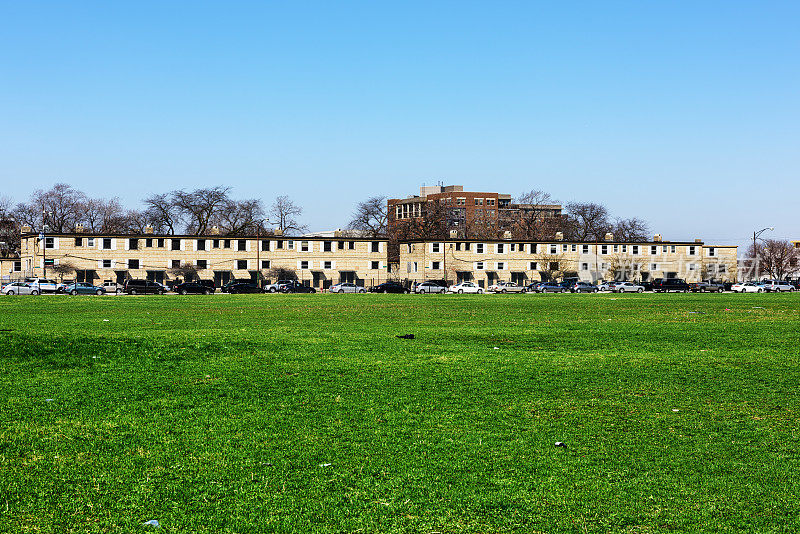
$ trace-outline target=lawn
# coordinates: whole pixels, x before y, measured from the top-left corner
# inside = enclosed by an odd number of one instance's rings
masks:
[[[420,532],[424,533],[571,532],[800,532],[800,362],[798,356],[800,295],[567,295],[452,296],[378,295],[238,295],[139,297],[3,297],[0,307],[0,532],[147,532],[144,521],[158,520],[161,532]],[[414,340],[394,337],[414,333]]]

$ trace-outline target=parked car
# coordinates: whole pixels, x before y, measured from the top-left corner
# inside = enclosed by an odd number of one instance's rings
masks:
[[[636,292],[640,293],[644,292],[644,287],[640,285],[628,281],[618,282],[618,283],[614,285],[614,292],[618,293],[629,292]]]
[[[418,294],[427,293],[439,293],[441,294],[447,292],[447,287],[442,285],[437,282],[431,281],[425,281],[418,284],[414,287],[414,292]]]
[[[760,293],[766,291],[760,284],[753,282],[739,282],[741,283],[736,283],[731,286],[731,291],[736,292],[744,293],[749,292],[756,292]]]
[[[448,288],[448,292],[461,294],[466,293],[483,294],[483,289],[479,286],[473,282],[469,281],[465,281],[453,285]]]
[[[724,285],[722,282],[718,282],[711,280],[706,280],[698,282],[690,283],[689,285],[691,292],[724,292]]]
[[[542,282],[532,282],[527,285],[526,288],[528,292],[537,292],[540,285],[542,285]]]
[[[377,293],[401,293],[405,294],[410,293],[410,290],[398,282],[391,281],[387,281],[377,286],[374,286],[369,289],[370,292]]]
[[[279,280],[274,283],[265,285],[264,288],[264,292],[268,292],[273,293],[280,292],[283,286],[293,284],[297,281],[293,280]]]
[[[105,289],[106,293],[112,293],[119,294],[123,292],[124,286],[123,284],[117,284],[116,282],[104,281],[102,287]]]
[[[577,293],[583,292],[592,293],[596,293],[599,291],[599,287],[587,282],[580,281],[573,284],[569,289],[570,292]]]
[[[244,294],[263,293],[267,291],[256,284],[248,282],[234,282],[226,285],[228,293],[233,294]]]
[[[106,291],[104,287],[97,287],[89,283],[78,282],[76,283],[70,284],[64,287],[64,293],[71,295],[88,294],[92,294],[100,296],[106,294]]]
[[[166,292],[166,288],[162,285],[156,282],[147,280],[137,280],[128,280],[125,284],[123,291],[129,295],[144,294],[163,294]]]
[[[299,282],[295,282],[291,284],[285,284],[281,286],[281,293],[316,293],[316,289],[314,287],[303,285]]]
[[[1,291],[3,294],[10,295],[39,295],[40,293],[38,286],[24,282],[13,282],[3,287]]]
[[[760,283],[766,292],[791,292],[795,291],[795,287],[790,283],[785,281],[773,280],[765,280]]]
[[[652,291],[653,289],[653,283],[650,281],[642,281],[638,283],[644,288],[644,291]]]
[[[568,289],[559,284],[551,282],[540,283],[536,290],[536,291],[540,293],[565,293]]]
[[[331,286],[330,291],[332,293],[366,293],[366,288],[359,286],[354,283],[345,282],[337,284]]]
[[[598,285],[597,287],[599,291],[613,291],[613,287],[616,282],[614,281],[601,281]]]
[[[525,286],[521,286],[511,281],[506,282],[500,282],[490,285],[488,289],[496,293],[524,293],[528,290]]]
[[[32,278],[27,278],[23,281],[31,285],[31,286],[36,288],[39,293],[56,293],[58,289],[58,283],[53,280],[44,278],[30,277]]]
[[[203,284],[196,282],[186,282],[179,284],[175,285],[173,289],[177,293],[183,295],[190,294],[203,294],[207,295],[211,294],[214,290]]]
[[[683,279],[675,278],[663,278],[658,283],[654,282],[653,288],[654,292],[668,292],[672,291],[681,292],[688,292],[690,288],[688,284]]]

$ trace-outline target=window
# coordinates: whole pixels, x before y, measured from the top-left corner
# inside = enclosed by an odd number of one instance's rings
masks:
[[[480,198],[475,198],[474,201],[475,206],[482,206],[483,204],[484,199]]]
[[[688,265],[690,271],[694,271],[696,267],[696,265],[692,263],[690,263],[689,266]]]
[[[668,247],[665,245],[662,246],[662,251],[663,253],[667,253]]]
[[[484,252],[484,244],[482,243],[477,243],[476,246],[476,253],[481,254],[485,253]]]
[[[577,246],[576,244],[572,244],[571,247],[571,252],[577,252]]]
[[[376,252],[380,252],[380,242],[376,241],[372,241],[374,242],[371,242],[371,252],[376,253]]]
[[[237,251],[246,251],[247,247],[246,244],[247,246],[246,240],[240,240],[242,239],[238,240],[237,241]]]
[[[623,253],[627,253],[627,247],[628,249],[627,245],[623,245],[621,246],[621,250]]]
[[[468,243],[463,243],[463,249],[465,252],[469,252],[470,250],[470,244]]]
[[[484,270],[484,262],[480,261],[478,262],[476,262],[476,270]]]
[[[715,248],[713,247],[709,247],[708,250],[708,255],[709,257],[713,257],[716,255],[715,252]]]
[[[55,266],[55,260],[51,258],[46,258],[48,259],[44,259],[44,266],[47,267]]]
[[[196,263],[196,268],[200,270],[204,270],[208,268],[208,261],[206,260],[197,260]]]
[[[288,240],[287,243],[287,249],[290,250],[294,250],[294,241],[292,240]]]
[[[180,268],[180,260],[171,260],[171,268],[175,269]]]
[[[130,238],[129,241],[129,247],[128,245],[129,250],[138,250],[139,239],[135,238]]]
[[[659,248],[655,245],[651,245],[650,248],[650,254],[652,255],[656,255],[657,253],[657,248]]]
[[[268,240],[263,240],[265,241],[261,241],[261,251],[269,251],[270,249],[270,241]]]
[[[105,249],[110,250],[112,246],[112,239],[108,238],[103,238],[102,241],[102,249]]]
[[[417,262],[408,262],[407,267],[407,272],[411,273],[413,272],[417,272]]]
[[[588,254],[589,252],[589,245],[582,245],[582,253],[584,254]]]
[[[87,238],[87,246],[92,247],[96,246],[95,245],[95,238],[91,237]]]
[[[617,244],[613,245],[613,251],[614,253],[618,253],[619,251],[619,245],[615,245]]]
[[[197,250],[200,251],[205,251],[206,249],[206,240],[202,239],[201,239],[197,241]]]
[[[634,255],[638,255],[639,253],[639,246],[637,245],[632,245],[632,252]]]
[[[497,244],[497,253],[500,254],[504,253],[505,251],[505,245],[503,244]]]
[[[148,248],[152,248],[153,244],[153,240],[152,238],[149,238],[145,239],[145,247]]]
[[[696,247],[694,246],[689,246],[688,249],[688,254],[691,255],[695,255],[696,253]]]
[[[562,246],[562,252],[567,252],[568,250],[568,245],[564,244]]]
[[[355,242],[353,241],[348,241],[348,250],[355,250]]]
[[[308,269],[309,267],[309,263],[307,260],[303,260],[301,261],[300,262],[300,269]]]
[[[529,266],[529,270],[535,271],[533,270],[538,270],[538,263],[534,261],[535,262],[530,262]]]
[[[248,266],[247,264],[247,260],[236,260],[236,268],[239,270],[246,270]]]
[[[137,259],[129,259],[128,262],[128,268],[131,269],[139,269],[140,267],[139,260]]]
[[[108,259],[104,259],[103,261],[102,259],[102,268],[111,268],[112,266],[112,260]]]
[[[550,254],[556,254],[557,252],[557,245],[553,244],[551,244],[550,247]]]
[[[301,251],[304,252],[308,252],[309,250],[309,242],[307,241],[301,241]]]
[[[14,266],[13,270],[18,272],[22,270],[21,267],[21,261],[16,261],[14,262]]]
[[[231,241],[230,239],[227,239],[223,240],[223,248],[224,248],[228,249],[231,248]]]
[[[435,270],[439,270],[441,267],[441,262],[437,261],[433,261],[435,262],[432,262],[432,269]],[[379,262],[373,262],[373,264],[377,263]],[[374,266],[373,268],[375,268]]]
[[[181,248],[181,243],[180,239],[172,239],[171,242],[171,246],[172,250],[180,250]]]
[[[589,266],[588,263],[581,263],[581,270],[583,271],[587,271],[589,270]]]
[[[717,267],[718,272],[721,273],[726,273],[726,265],[724,264],[719,264]]]
[[[455,245],[455,251],[461,251],[461,247],[462,243],[460,242],[456,242]]]
[[[269,269],[270,267],[270,261],[268,260],[261,260],[261,268],[264,269]]]
[[[559,262],[550,262],[549,267],[551,271],[559,271]]]
[[[332,269],[332,261],[324,261],[323,264],[323,269],[329,270]]]
[[[608,254],[608,245],[602,245],[601,248],[601,254]]]
[[[530,254],[534,254],[536,253],[538,248],[538,244],[536,244],[532,243],[530,246]]]
[[[283,240],[278,240],[276,243],[276,248],[278,249],[282,249],[284,248],[284,244]]]
[[[657,271],[658,269],[658,264],[654,263],[653,262],[650,266],[650,270],[653,271]]]
[[[486,199],[486,205],[489,206],[494,206],[496,203],[495,199]]]
[[[74,246],[78,247],[82,247],[83,243],[83,238],[79,237],[76,237],[74,241]]]
[[[670,245],[670,253],[675,253],[676,251],[676,246],[672,245],[671,247]]]
[[[345,242],[343,241],[338,241],[338,249],[340,250],[344,250],[345,248]],[[324,248],[325,251],[330,251],[330,249],[331,245],[329,244],[328,243],[327,248]]]
[[[432,253],[437,253],[441,252],[440,247],[440,243],[436,242],[431,244],[431,249]],[[375,252],[374,248],[373,251],[374,252]]]
[[[497,262],[497,270],[501,270],[501,271],[505,269],[505,263],[503,262]]]
[[[456,206],[465,206],[466,202],[466,198],[464,197],[457,197],[456,200]]]
[[[157,241],[157,247],[160,248],[164,248],[165,246],[165,239],[163,238],[158,238]]]

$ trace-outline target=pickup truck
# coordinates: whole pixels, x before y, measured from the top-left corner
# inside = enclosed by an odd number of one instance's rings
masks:
[[[724,292],[724,283],[710,280],[703,280],[705,281],[690,283],[689,287],[692,292]]]

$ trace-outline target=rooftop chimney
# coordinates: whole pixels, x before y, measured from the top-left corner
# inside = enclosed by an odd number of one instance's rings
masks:
[[[154,229],[152,226],[148,225],[149,226],[146,226],[144,230],[145,234],[152,234],[154,233]]]
[[[209,233],[211,235],[220,235],[220,231],[219,227],[215,225],[210,228]]]
[[[614,237],[613,233],[609,232],[605,234],[604,239],[605,241],[610,242],[614,241]]]
[[[564,237],[563,232],[559,231],[560,232],[556,232],[555,236],[555,240],[559,241],[563,241],[564,239]]]
[[[653,240],[655,242],[661,242],[662,240],[662,235],[660,234],[655,234]]]

